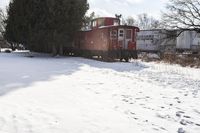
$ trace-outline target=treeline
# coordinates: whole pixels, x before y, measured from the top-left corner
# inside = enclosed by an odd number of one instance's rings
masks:
[[[90,20],[97,16],[93,12],[90,16],[86,16],[85,14],[89,7],[87,0],[11,0],[8,9],[7,18],[1,9],[0,12],[0,31],[4,36],[7,41],[11,44],[15,43],[18,44],[22,44],[28,49],[39,52],[51,52],[55,55],[63,52],[62,48],[66,46],[70,46],[76,32],[83,27],[89,28]],[[141,29],[153,29],[160,28],[169,29],[190,30],[194,30],[200,33],[200,0],[169,0],[165,12],[163,12],[160,21],[144,13],[137,16],[137,20],[132,17],[125,18],[122,20],[122,24],[132,25],[137,26]]]
[[[6,20],[6,24],[4,36],[6,40],[7,40],[11,43],[20,43],[24,45],[27,49],[32,50],[38,52],[42,52],[53,53],[54,55],[58,54],[63,55],[63,47],[69,45],[73,41],[75,33],[81,28],[82,24],[85,14],[89,7],[87,0],[12,0],[9,5],[7,14],[8,16]]]
[[[137,26],[138,27],[142,30],[157,29],[162,28],[161,22],[160,20],[148,15],[147,13],[143,13],[138,15],[137,16],[137,17],[128,16],[127,18],[122,18],[122,24],[133,26]]]

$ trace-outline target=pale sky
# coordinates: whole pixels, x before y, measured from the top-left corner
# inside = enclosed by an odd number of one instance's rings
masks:
[[[164,10],[165,6],[165,3],[169,1],[167,0],[88,0],[90,5],[90,8],[89,13],[93,11],[98,15],[101,16],[105,16],[110,17],[108,16],[114,17],[115,14],[121,14],[124,16],[122,17],[132,16],[134,17],[142,13],[146,13],[159,19],[161,10]],[[5,9],[9,2],[9,0],[0,0],[0,8],[3,8],[5,11]]]
[[[8,5],[10,0],[0,0],[0,8],[4,10],[5,10],[7,5]]]
[[[137,16],[138,14],[145,13],[149,14],[150,16],[154,16],[155,18],[159,18],[161,13],[161,9],[163,11],[165,8],[166,2],[168,2],[168,0],[89,0],[90,6],[90,12],[93,11],[97,14],[101,16],[114,16],[117,12],[117,14],[121,14],[125,17],[130,16]]]

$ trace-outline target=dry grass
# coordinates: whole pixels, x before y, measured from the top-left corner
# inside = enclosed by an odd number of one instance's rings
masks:
[[[139,54],[139,59],[143,60],[141,61],[149,62],[156,61],[160,61],[160,57],[156,54],[140,53],[142,54]]]
[[[178,64],[184,67],[188,66],[191,67],[196,68],[200,68],[200,55],[183,54],[179,54],[167,53],[160,55],[161,58],[158,58],[159,56],[155,54],[142,53],[139,55],[139,59],[143,60],[141,61],[149,62],[156,61],[158,62],[163,61],[170,64]]]
[[[184,54],[186,55],[176,54],[164,54],[163,61],[171,64],[179,64],[184,67],[189,66],[189,67],[193,67],[200,68],[200,55],[188,55]]]

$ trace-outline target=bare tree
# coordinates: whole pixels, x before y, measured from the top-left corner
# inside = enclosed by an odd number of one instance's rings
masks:
[[[161,28],[161,26],[160,21],[155,19],[156,18],[151,17],[150,20],[150,28],[152,29],[156,29]]]
[[[148,29],[149,22],[148,15],[145,13],[138,15],[138,20],[137,25],[142,29]]]
[[[89,29],[91,24],[91,21],[97,17],[95,13],[96,12],[93,12],[88,15],[85,15],[83,25],[83,29]]]
[[[179,29],[184,30],[195,30],[199,32],[200,32],[200,0],[169,0],[171,1],[166,5],[167,11],[163,13],[162,18],[162,24],[167,28]]]
[[[160,24],[159,20],[157,20],[154,18],[147,15],[149,14],[144,13],[139,15],[138,14],[137,25],[138,27],[143,30],[153,29],[157,29],[160,28]]]
[[[127,25],[132,26],[134,26],[136,21],[135,20],[133,17],[129,16],[126,20]]]

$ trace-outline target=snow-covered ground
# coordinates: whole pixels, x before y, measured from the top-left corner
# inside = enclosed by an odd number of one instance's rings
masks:
[[[164,64],[150,63],[146,63],[139,61],[133,61],[130,63],[108,63],[80,58],[72,58],[68,57],[52,58],[47,55],[43,56],[38,55],[33,58],[25,57],[26,53],[21,52],[8,54],[4,53],[0,53],[0,133],[175,133],[179,132],[192,133],[200,133],[200,69],[186,68]]]

